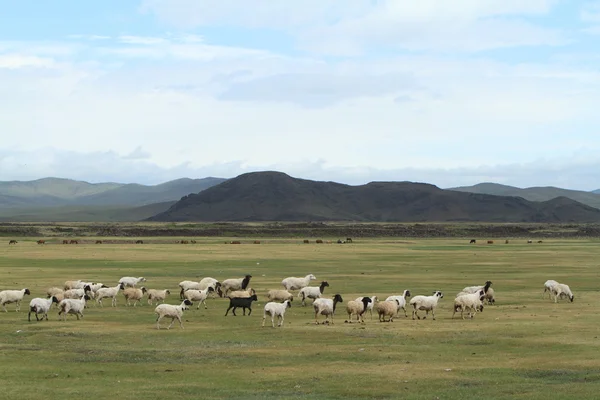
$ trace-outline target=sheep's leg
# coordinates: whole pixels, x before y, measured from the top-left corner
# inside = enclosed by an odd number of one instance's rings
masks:
[[[179,320],[180,328],[183,329],[184,329],[181,318],[180,316],[177,316],[178,322]]]
[[[20,301],[17,301],[16,303],[16,307],[15,312],[19,312],[20,310]]]
[[[204,304],[204,308],[207,309],[206,299],[205,299],[201,302]]]
[[[36,322],[37,321],[41,320],[38,318],[38,314],[36,310],[35,314],[36,318]],[[43,321],[43,316],[42,319]]]
[[[227,316],[230,309],[231,311],[232,307],[231,304],[228,309],[227,308],[225,316]],[[235,313],[234,314],[235,316]]]
[[[284,320],[284,316],[282,315],[279,316],[280,320],[278,326],[280,326],[280,328],[283,324]]]
[[[200,301],[199,303],[198,301],[197,309],[198,311],[200,306],[202,302],[202,301]]]
[[[31,322],[30,316],[31,312],[31,310],[28,314],[28,321]]]
[[[405,307],[402,307],[402,308],[404,311],[406,319],[408,317],[407,312]]]
[[[5,312],[8,312],[6,308],[5,303],[2,303],[2,306]]]
[[[168,330],[172,327],[173,323],[174,325],[175,317],[171,317],[171,322],[167,328]]]
[[[252,312],[252,308],[250,307],[248,307],[249,311],[248,316],[250,316]],[[244,310],[245,312],[245,307]]]
[[[160,320],[162,319],[162,315],[158,315],[157,318],[156,323],[157,329],[160,329]]]

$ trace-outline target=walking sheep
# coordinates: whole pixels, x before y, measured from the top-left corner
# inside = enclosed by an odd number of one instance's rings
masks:
[[[147,294],[148,292],[148,300],[147,300],[149,305],[153,305],[154,300],[158,303],[159,301],[163,301],[164,302],[167,296],[170,295],[170,291],[167,289],[162,290],[152,289],[148,289]]]
[[[293,301],[293,294],[292,294],[286,290],[278,289],[273,289],[268,291],[267,295],[267,299],[270,301],[275,301],[282,302],[286,300]]]
[[[25,288],[20,290],[6,290],[0,291],[0,304],[3,308],[5,312],[8,312],[6,308],[6,304],[16,303],[15,311],[18,312],[20,311],[20,304],[25,294],[26,296],[31,294],[28,288]]]
[[[305,306],[305,298],[309,298],[313,299],[313,302],[323,294],[325,287],[329,287],[328,281],[322,281],[319,287],[307,286],[301,289],[298,294],[298,297],[302,299],[302,306]]]
[[[273,329],[275,327],[274,322],[275,317],[277,317],[279,321],[278,326],[282,326],[284,321],[284,315],[287,309],[291,307],[291,303],[290,300],[285,300],[283,303],[269,302],[265,305],[264,309],[262,325],[264,328],[265,324],[266,316],[269,315],[271,316],[272,325]]]
[[[340,294],[336,294],[333,299],[321,298],[317,299],[313,302],[313,306],[315,313],[315,324],[319,324],[317,317],[319,315],[325,315],[326,319],[325,318],[324,324],[329,323],[329,317],[331,317],[331,324],[333,324],[333,316],[335,313],[336,307],[338,303],[343,302],[342,296]]]
[[[348,315],[348,319],[344,322],[352,323],[352,316],[356,314],[357,322],[364,323],[363,315],[367,309],[367,306],[372,302],[371,298],[367,297],[363,297],[358,300],[348,301],[346,308]]]
[[[309,274],[304,277],[305,278],[289,277],[282,280],[282,284],[286,290],[298,290],[308,286],[311,280],[315,280],[317,278],[313,274]]]
[[[422,318],[425,320],[430,310],[434,321],[435,319],[434,309],[436,308],[439,299],[444,297],[442,291],[434,291],[432,296],[425,296],[421,295],[415,296],[410,300],[409,304],[413,306],[412,319],[414,320],[416,316],[420,321],[420,318],[417,313],[418,310],[422,310],[426,311],[426,315]]]
[[[408,317],[406,309],[407,298],[411,296],[411,294],[409,290],[404,290],[403,295],[393,295],[386,298],[386,301],[393,301],[397,300],[398,303],[397,316],[399,316],[399,310],[403,308],[406,319]]]
[[[37,314],[42,314],[42,321],[44,318],[48,321],[48,313],[53,303],[59,303],[59,301],[56,297],[52,296],[51,298],[33,298],[30,302],[29,306],[28,321],[31,322],[31,318],[30,317],[31,313],[34,313],[37,321],[40,320]]]
[[[232,312],[234,316],[236,316],[235,311],[239,307],[243,308],[243,315],[246,316],[246,309],[249,309],[248,317],[249,315],[250,317],[252,310],[251,306],[253,301],[257,301],[258,299],[256,295],[251,296],[246,298],[234,298],[230,299],[230,303],[225,315],[226,317],[229,311],[233,308]]]
[[[160,329],[160,322],[163,317],[171,318],[171,322],[167,329],[171,328],[176,318],[178,320],[180,325],[181,329],[184,329],[181,318],[184,310],[188,310],[193,304],[191,301],[186,299],[179,305],[162,304],[158,305],[155,309],[155,314],[157,315],[156,324],[157,329]]]
[[[400,307],[399,301],[397,298],[393,300],[388,300],[379,302],[375,305],[375,309],[379,317],[379,322],[386,322],[385,319],[386,315],[388,318],[388,322],[392,322],[395,315],[397,314]]]
[[[245,290],[248,286],[249,282],[252,277],[253,276],[248,274],[244,278],[228,279],[224,280],[221,284],[222,297],[226,297],[230,291],[241,290]]]

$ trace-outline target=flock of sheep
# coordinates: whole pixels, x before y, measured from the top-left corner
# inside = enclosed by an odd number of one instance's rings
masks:
[[[111,306],[116,307],[118,294],[122,291],[126,304],[136,306],[146,294],[148,305],[158,304],[155,309],[157,329],[160,329],[160,323],[163,318],[170,318],[171,322],[167,329],[177,320],[183,329],[182,314],[195,302],[207,308],[206,301],[209,296],[217,296],[230,299],[225,315],[231,310],[234,315],[237,308],[241,308],[250,315],[252,311],[252,302],[257,301],[256,291],[249,287],[252,275],[247,275],[242,278],[226,279],[221,282],[213,278],[208,277],[198,281],[183,281],[179,283],[181,304],[177,305],[165,304],[165,300],[170,293],[168,289],[148,289],[138,286],[147,280],[143,277],[122,277],[116,286],[108,287],[101,283],[89,282],[81,280],[67,281],[62,288],[54,287],[47,289],[46,298],[39,297],[31,300],[29,306],[28,320],[31,321],[31,314],[35,314],[36,320],[48,319],[48,314],[53,304],[57,304],[59,319],[66,320],[67,314],[75,314],[78,320],[82,317],[87,301],[94,299],[97,305],[103,306],[102,299],[111,299]],[[304,306],[306,299],[312,299],[315,316],[315,323],[319,324],[318,316],[325,316],[324,324],[333,324],[333,318],[338,304],[343,302],[342,295],[336,294],[331,298],[323,298],[323,292],[329,285],[327,281],[322,281],[319,286],[309,286],[311,281],[317,279],[312,273],[302,277],[290,277],[283,279],[281,283],[284,288],[269,290],[267,294],[268,302],[264,305],[262,324],[270,317],[273,328],[277,318],[278,326],[283,324],[285,312],[290,307],[294,297],[293,291],[297,291],[296,295]],[[417,295],[408,300],[411,294],[408,289],[401,294],[387,297],[385,301],[379,301],[377,296],[362,297],[346,302],[346,312],[349,318],[345,321],[351,324],[355,317],[357,322],[364,323],[363,315],[368,311],[372,314],[374,309],[382,322],[392,322],[402,309],[407,318],[406,304],[412,308],[412,319],[421,319],[417,311],[425,311],[424,320],[430,313],[435,321],[435,312],[439,299],[445,297],[441,291],[434,291],[431,296]],[[458,293],[454,301],[452,318],[459,310],[464,320],[464,312],[468,312],[468,317],[473,318],[476,313],[483,311],[484,303],[495,304],[495,296],[491,281],[487,281],[484,285],[466,287]],[[544,283],[544,298],[547,292],[557,303],[560,298],[567,298],[573,303],[574,296],[568,285],[549,280]],[[31,295],[29,289],[25,288],[20,290],[0,290],[0,304],[7,313],[6,304],[15,303],[17,312],[25,295]]]

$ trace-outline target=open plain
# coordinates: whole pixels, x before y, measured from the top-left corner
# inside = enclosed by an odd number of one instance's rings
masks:
[[[45,246],[36,244],[39,237],[20,237],[16,245],[0,245],[0,289],[30,288],[32,296],[25,296],[19,314],[11,303],[8,314],[0,311],[0,380],[4,398],[34,399],[85,398],[89,392],[99,399],[169,399],[193,397],[209,399],[351,399],[355,398],[460,399],[474,396],[495,399],[597,398],[600,387],[600,319],[598,293],[600,249],[599,239],[550,239],[528,244],[526,239],[496,240],[486,245],[486,238],[477,238],[477,244],[469,244],[469,239],[355,238],[353,243],[337,244],[334,237],[331,244],[305,244],[298,238],[195,238],[196,244],[176,244],[176,238],[143,237],[144,245],[115,237],[108,243],[94,244],[94,237],[79,245],[63,245],[60,237],[47,238]],[[45,289],[72,279],[84,279],[114,286],[121,276],[144,276],[146,288],[171,289],[168,304],[179,304],[177,283],[209,276],[222,280],[252,274],[250,285],[260,297],[250,316],[224,316],[229,301],[219,298],[208,299],[208,309],[193,307],[184,313],[184,328],[155,329],[154,306],[126,307],[121,293],[116,308],[88,303],[83,320],[58,321],[56,309],[51,310],[48,321],[27,322],[28,303],[32,297],[45,297]],[[312,306],[302,307],[296,298],[286,314],[283,328],[260,327],[267,289],[280,288],[282,278],[312,273],[318,278],[311,285],[327,279],[326,298],[339,293],[345,299],[336,312],[334,325],[315,325]],[[386,297],[406,289],[414,295],[440,290],[445,294],[436,311],[437,320],[413,320],[402,315],[391,323],[382,323],[366,314],[364,325],[344,323],[346,302],[362,295]],[[472,320],[451,319],[454,295],[466,286],[482,284],[491,279],[496,293],[496,305],[487,307]],[[574,303],[542,299],[543,284],[548,278],[569,284],[575,296]],[[240,239],[241,245],[225,244]]]

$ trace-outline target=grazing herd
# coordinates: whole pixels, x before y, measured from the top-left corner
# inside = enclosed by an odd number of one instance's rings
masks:
[[[231,311],[235,317],[237,308],[242,308],[243,316],[252,314],[252,303],[259,300],[255,290],[249,287],[252,276],[248,274],[241,278],[226,279],[221,282],[213,278],[208,277],[198,281],[183,281],[179,283],[181,302],[178,306],[163,303],[170,294],[170,289],[149,289],[137,286],[147,281],[145,277],[122,277],[115,286],[109,287],[104,284],[79,280],[65,282],[62,288],[54,287],[47,289],[46,298],[37,297],[31,300],[29,305],[28,322],[33,312],[38,321],[44,319],[48,320],[48,314],[53,304],[57,305],[59,319],[66,320],[67,314],[74,314],[78,319],[83,318],[87,301],[93,300],[102,307],[102,299],[111,299],[111,307],[117,307],[117,294],[122,291],[127,306],[142,304],[142,299],[146,294],[148,304],[163,302],[157,305],[154,311],[156,315],[156,327],[160,330],[160,321],[164,318],[171,318],[171,322],[167,329],[171,328],[176,319],[183,329],[182,314],[197,301],[197,310],[202,303],[207,309],[206,300],[212,295],[230,299],[225,316]],[[315,324],[319,324],[319,316],[325,317],[323,324],[334,324],[333,319],[338,304],[344,301],[339,293],[330,298],[323,297],[324,289],[330,286],[327,281],[322,281],[319,286],[309,286],[310,282],[316,278],[312,273],[302,277],[289,277],[282,280],[281,285],[286,289],[272,289],[267,292],[268,301],[264,307],[262,326],[264,326],[267,316],[271,318],[272,327],[275,327],[275,318],[282,327],[286,310],[291,307],[294,296],[290,291],[297,291],[297,297],[301,299],[302,306],[306,306],[306,299],[312,299],[315,316]],[[364,323],[364,315],[368,310],[371,315],[374,309],[377,314],[380,322],[392,322],[402,309],[407,318],[407,304],[412,310],[412,319],[426,319],[431,312],[432,320],[436,319],[435,313],[438,303],[444,296],[441,290],[435,291],[430,295],[417,295],[410,298],[411,294],[410,290],[404,290],[403,294],[389,296],[383,301],[379,301],[377,296],[362,296],[346,303],[347,323],[357,322]],[[465,312],[471,320],[479,312],[483,312],[484,304],[495,305],[495,295],[492,282],[488,280],[482,285],[466,287],[456,295],[453,306],[452,319],[458,311],[465,320]],[[549,280],[544,283],[543,297],[547,295],[556,302],[560,299],[566,298],[573,302],[574,296],[569,286],[554,280]],[[32,294],[28,288],[0,291],[0,304],[7,313],[6,304],[16,303],[15,311],[19,311],[21,302],[25,295]],[[426,315],[419,315],[419,311],[424,311]]]

